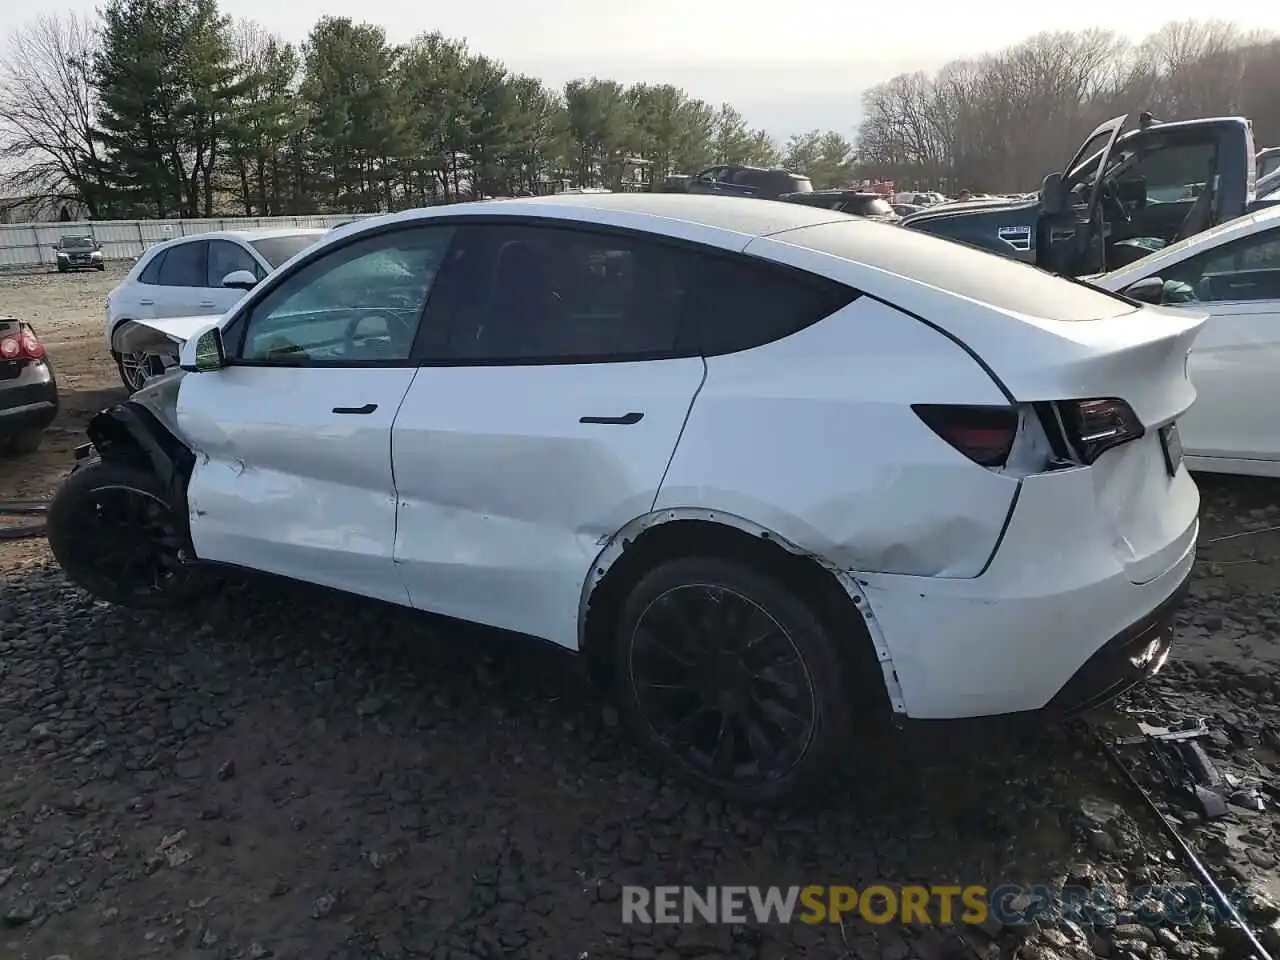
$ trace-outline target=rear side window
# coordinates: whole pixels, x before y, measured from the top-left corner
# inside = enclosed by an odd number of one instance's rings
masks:
[[[855,299],[859,294],[850,288],[818,278],[780,269],[773,265],[743,257],[694,254],[698,262],[686,296],[685,313],[694,328],[701,353],[707,356],[723,355],[762,346],[798,332],[835,312]]]
[[[514,225],[475,225],[461,228],[427,312],[455,329],[450,352],[460,360],[490,363],[611,362],[673,356],[715,355],[740,351],[775,341],[820,320],[858,296],[852,289],[750,258],[709,253],[637,236],[553,227]]]
[[[206,280],[206,256],[207,242],[202,241],[182,244],[169,248],[159,274],[159,284],[165,286],[190,287],[204,287]]]
[[[158,285],[160,282],[159,277],[168,251],[164,250],[153,256],[147,264],[138,278],[138,282],[150,285]]]

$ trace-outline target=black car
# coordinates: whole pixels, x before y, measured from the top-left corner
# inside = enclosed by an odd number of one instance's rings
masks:
[[[864,191],[835,189],[788,194],[776,198],[783,201],[827,208],[870,219],[895,223],[900,218],[889,201],[881,194]]]
[[[0,318],[0,453],[32,453],[39,447],[45,429],[52,423],[58,412],[58,393],[56,381],[43,346],[30,325],[14,318]]]
[[[93,237],[78,235],[62,236],[53,247],[55,262],[58,272],[66,272],[70,270],[93,269],[101,271],[106,269],[101,245]]]
[[[682,189],[686,193],[752,197],[766,199],[776,199],[785,194],[813,193],[812,183],[808,177],[782,169],[770,169],[746,166],[726,165],[706,169],[689,178]]]

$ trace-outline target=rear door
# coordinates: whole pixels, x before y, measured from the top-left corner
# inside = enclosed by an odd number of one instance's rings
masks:
[[[174,245],[164,252],[164,259],[160,266],[156,285],[143,294],[140,304],[148,309],[152,318],[177,317],[211,313],[210,309],[201,305],[206,301],[205,291],[208,242],[200,239]]]
[[[391,444],[399,506],[394,556],[414,606],[575,646],[580,595],[592,561],[604,541],[626,523],[650,510],[704,374],[704,361],[681,340],[680,314],[691,255],[645,238],[582,229],[513,224],[461,226],[432,298],[416,353],[423,364],[401,407],[392,432]],[[430,339],[447,324],[453,328],[448,344]]]

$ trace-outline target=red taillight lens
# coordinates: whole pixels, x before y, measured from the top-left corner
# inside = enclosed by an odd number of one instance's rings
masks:
[[[1017,434],[1019,418],[1017,411],[1010,407],[916,404],[911,408],[928,427],[958,451],[979,465],[990,467],[1002,466],[1006,463]]]
[[[1140,438],[1145,434],[1145,427],[1127,402],[1117,398],[1062,401],[1058,403],[1068,440],[1075,448],[1084,464],[1093,464],[1105,451]]]
[[[0,338],[0,360],[19,360],[23,359],[40,360],[45,357],[45,348],[30,328],[24,323],[19,325],[17,333],[8,333]]]
[[[24,328],[21,333],[20,339],[23,353],[28,357],[35,360],[42,359],[45,355],[45,348],[33,331],[29,328]]]

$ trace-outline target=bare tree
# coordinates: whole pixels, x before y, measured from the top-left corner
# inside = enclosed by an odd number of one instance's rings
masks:
[[[0,153],[10,171],[3,177],[9,189],[29,194],[85,201],[91,216],[99,215],[101,162],[94,136],[94,91],[91,81],[91,62],[96,40],[91,21],[75,15],[43,14],[11,33],[0,59]]]
[[[1238,114],[1253,117],[1261,142],[1280,142],[1280,113],[1271,94],[1280,75],[1280,43],[1267,35],[1247,34],[1231,23],[1186,21],[1167,24],[1135,48],[1120,36],[1101,30],[1044,33],[975,61],[954,61],[932,76],[919,73],[900,75],[866,92],[858,148],[866,172],[916,185],[987,190],[1030,189],[1066,160],[1093,126],[1111,116],[1148,110],[1165,119]]]

